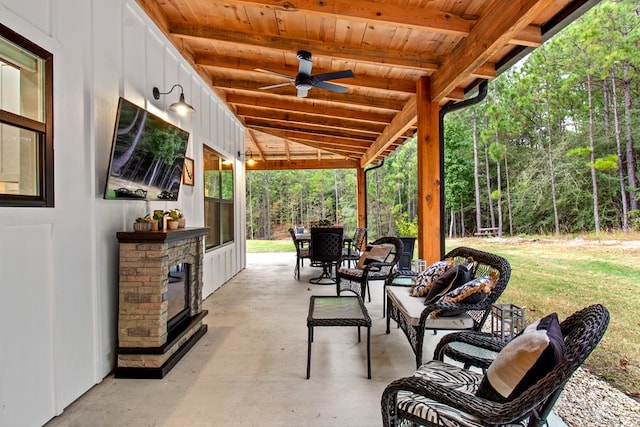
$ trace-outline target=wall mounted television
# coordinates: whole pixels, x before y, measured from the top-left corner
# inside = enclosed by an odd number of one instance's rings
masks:
[[[189,133],[165,121],[120,96],[113,135],[112,146],[108,175],[105,187],[104,198],[112,200],[132,200],[177,201],[179,193],[184,159],[188,142]]]

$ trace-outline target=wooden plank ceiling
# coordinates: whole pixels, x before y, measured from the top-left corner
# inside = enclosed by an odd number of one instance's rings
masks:
[[[422,76],[430,76],[432,101],[441,105],[461,100],[483,79],[492,79],[597,2],[592,0],[291,0],[137,0],[140,5],[202,77],[246,126],[245,149],[257,161],[254,169],[344,168],[364,167],[382,159],[414,134],[416,126],[416,82]],[[296,86],[281,74],[294,78],[299,72],[300,61],[297,54],[300,50],[311,52],[311,76],[351,69],[354,76],[330,81],[347,89],[341,93],[311,86],[306,97],[299,97]],[[284,83],[288,85],[266,89],[262,87]]]

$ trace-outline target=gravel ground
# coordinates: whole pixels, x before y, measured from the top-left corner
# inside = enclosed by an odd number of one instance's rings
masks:
[[[554,412],[570,427],[597,426],[618,427],[627,427],[640,426],[640,403],[618,390],[610,386],[606,382],[599,379],[594,375],[583,369],[578,369],[565,387],[563,392],[554,407]]]

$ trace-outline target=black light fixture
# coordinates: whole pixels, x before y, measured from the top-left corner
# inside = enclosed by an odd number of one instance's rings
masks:
[[[249,151],[244,153],[244,157],[246,160],[246,164],[249,166],[254,166],[256,162],[253,157],[252,154],[252,153],[249,149]],[[239,158],[243,158],[243,156],[241,152],[239,150],[238,153],[237,152]],[[247,158],[247,152],[249,157]]]
[[[192,106],[185,102],[184,92],[183,88],[180,84],[176,84],[167,92],[160,92],[157,86],[153,88],[153,95],[156,100],[160,99],[160,95],[165,95],[169,94],[177,87],[179,87],[181,91],[179,101],[175,103],[171,104],[169,108],[174,111],[181,115],[184,115],[190,113],[195,112],[195,110]]]

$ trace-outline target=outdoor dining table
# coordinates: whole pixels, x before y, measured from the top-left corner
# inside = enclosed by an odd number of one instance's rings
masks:
[[[296,240],[303,242],[309,243],[311,240],[311,234],[309,233],[296,233],[295,236]],[[343,243],[348,244],[352,242],[354,240],[350,237],[344,236],[343,239]]]

